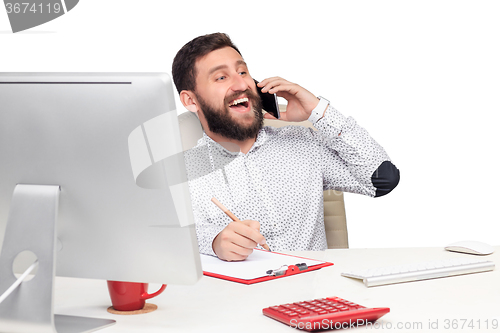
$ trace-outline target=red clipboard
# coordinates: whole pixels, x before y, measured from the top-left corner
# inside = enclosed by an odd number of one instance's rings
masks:
[[[301,270],[294,264],[284,265],[288,266],[284,274],[275,276],[271,275],[267,275],[251,278],[243,278],[235,276],[229,276],[219,272],[207,270],[203,267],[203,275],[213,277],[249,285],[252,284],[266,281],[278,279],[294,275],[316,270],[333,265],[333,263],[286,254],[272,252],[273,256],[281,256],[288,259],[282,262],[290,262],[290,258],[306,260],[309,264],[306,269]],[[221,264],[227,266],[237,264],[237,262],[224,262],[221,260],[216,258],[212,260],[220,260]],[[260,249],[256,249],[253,251],[259,255],[264,255],[269,252]],[[267,267],[268,270],[279,268],[277,267]],[[255,251],[263,251],[260,253]],[[203,259],[201,264],[203,265]],[[296,262],[299,260],[293,260]],[[266,265],[263,262],[262,265]]]

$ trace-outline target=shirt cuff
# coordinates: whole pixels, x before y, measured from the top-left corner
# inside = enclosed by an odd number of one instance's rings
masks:
[[[348,130],[354,121],[351,117],[347,118],[338,111],[330,104],[328,108],[324,114],[324,116],[314,122],[311,121],[314,127],[319,131],[331,137],[338,137],[344,130]]]
[[[213,245],[213,241],[216,237],[224,228],[224,226],[212,225],[210,226],[204,226],[203,229],[203,236],[199,235],[198,234],[198,239],[202,238],[204,241],[200,242],[199,240],[199,253],[209,255],[213,256],[217,256],[213,250],[212,243]]]
[[[325,111],[329,103],[329,101],[323,98],[320,98],[319,101],[318,105],[313,109],[309,118],[308,119],[310,122],[314,124],[322,118]]]

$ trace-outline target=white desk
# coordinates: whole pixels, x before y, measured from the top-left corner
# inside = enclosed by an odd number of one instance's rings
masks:
[[[294,332],[298,331],[264,316],[261,311],[264,307],[291,302],[331,296],[338,296],[368,307],[389,307],[392,311],[379,320],[379,326],[354,328],[355,331],[366,330],[394,332],[500,332],[500,247],[496,247],[495,253],[481,258],[495,262],[497,266],[494,271],[447,278],[367,288],[361,281],[340,276],[341,272],[354,269],[386,266],[414,262],[428,261],[463,256],[462,254],[448,252],[441,248],[365,249],[329,250],[322,252],[295,252],[296,255],[333,262],[336,265],[315,271],[252,285],[246,285],[204,276],[195,286],[168,286],[164,293],[149,301],[159,306],[155,312],[143,315],[124,316],[112,315],[106,311],[110,301],[105,281],[64,278],[56,278],[55,312],[59,314],[115,319],[117,323],[111,327],[102,330],[103,333],[152,332]],[[151,292],[158,285],[150,285]],[[493,328],[496,320],[497,328]],[[472,323],[474,328],[468,327]]]

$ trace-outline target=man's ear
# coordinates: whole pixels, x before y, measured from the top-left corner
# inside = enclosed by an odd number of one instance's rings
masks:
[[[196,113],[198,110],[197,101],[195,96],[193,92],[188,90],[182,90],[180,93],[180,99],[182,103],[189,111],[194,112]]]

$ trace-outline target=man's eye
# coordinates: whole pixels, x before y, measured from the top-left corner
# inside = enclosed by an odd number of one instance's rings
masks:
[[[225,76],[219,76],[221,77],[217,77],[216,80],[216,81],[220,81],[225,79]]]
[[[244,75],[248,73],[245,71],[243,71],[238,73],[241,75]]]

